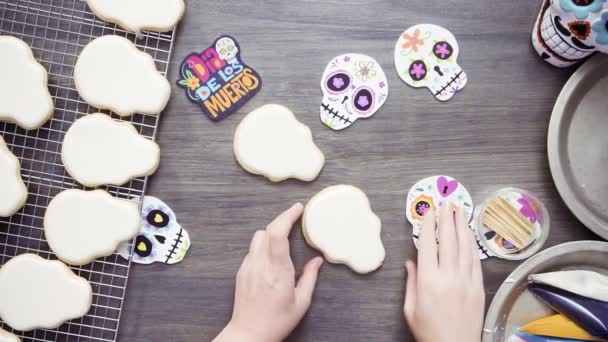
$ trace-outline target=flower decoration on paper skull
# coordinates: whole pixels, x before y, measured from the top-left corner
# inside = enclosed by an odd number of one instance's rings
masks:
[[[544,0],[532,33],[533,45],[540,56],[550,64],[560,67],[570,66],[586,58],[596,52],[608,53],[608,4],[607,0]]]
[[[230,64],[237,61],[237,55],[239,51],[238,47],[234,40],[228,37],[223,37],[217,41],[215,48],[220,58],[227,61]]]
[[[464,88],[467,82],[466,74],[457,63],[459,48],[456,40],[452,33],[442,27],[429,24],[420,24],[407,29],[398,39],[395,49],[395,65],[400,78],[407,84],[413,87],[427,87],[439,101],[447,101]]]
[[[323,97],[320,108],[320,116],[323,123],[334,130],[341,130],[351,125],[359,118],[368,118],[375,114],[385,102],[388,96],[388,86],[387,79],[381,67],[375,59],[366,55],[350,53],[338,56],[330,61],[323,74],[321,82]]]
[[[183,260],[190,245],[190,239],[187,232],[177,221],[173,210],[158,198],[151,196],[145,196],[142,204],[141,219],[141,228],[133,243],[133,253],[132,258],[133,262],[141,264],[150,264],[155,262],[159,262],[167,264],[174,264]],[[128,258],[131,248],[130,244],[121,244],[119,251],[121,256]]]

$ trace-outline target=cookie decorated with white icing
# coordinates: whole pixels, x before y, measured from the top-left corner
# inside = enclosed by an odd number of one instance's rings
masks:
[[[51,200],[45,213],[44,222],[45,236],[51,249],[59,259],[71,265],[85,265],[99,257],[108,256],[114,253],[122,242],[133,238],[139,230],[140,218],[138,206],[136,202],[115,198],[103,190],[86,191],[71,189],[60,193]]]
[[[26,331],[37,329],[53,329],[58,327],[66,321],[84,316],[90,309],[92,302],[92,289],[90,283],[82,277],[77,276],[63,263],[59,261],[50,261],[33,254],[21,254],[8,261],[0,270],[0,318],[7,324],[15,330]]]
[[[356,272],[364,274],[372,272],[381,266],[385,257],[385,249],[381,240],[381,222],[378,216],[372,211],[370,203],[364,192],[352,185],[339,185],[326,188],[313,197],[305,207],[302,220],[303,233],[306,240],[312,247],[321,251],[326,259],[333,263],[345,264]]]
[[[36,61],[30,48],[26,43],[19,39],[11,36],[0,36],[0,95],[0,120],[15,123],[25,129],[34,129],[38,128],[48,121],[53,112],[54,106],[48,88],[48,75],[44,67]]]
[[[237,160],[244,169],[251,173],[264,176],[274,182],[278,182],[290,178],[294,178],[306,181],[311,181],[317,178],[324,165],[325,159],[323,154],[313,141],[312,134],[309,128],[297,120],[294,114],[286,107],[275,104],[268,104],[254,110],[243,119],[236,129],[234,140],[234,153]]]
[[[130,40],[119,36],[107,35],[95,39],[86,45],[79,56],[74,68],[74,80],[80,96],[90,105],[97,108],[111,110],[121,116],[129,116],[135,113],[154,115],[160,113],[167,105],[170,95],[170,85],[166,78],[157,69],[152,56],[139,50]]]
[[[68,173],[78,182],[89,187],[94,187],[106,184],[111,185],[121,185],[132,179],[153,174],[159,165],[160,157],[160,149],[156,143],[140,135],[131,123],[114,121],[108,115],[98,113],[85,116],[75,121],[65,135],[61,151],[62,161]]]
[[[159,32],[165,32],[173,30],[184,14],[185,8],[184,0],[87,0],[87,4],[93,13],[105,21],[114,23],[126,30],[138,34],[143,30],[147,30]]]
[[[20,342],[21,340],[15,335],[4,330],[0,328],[0,342]]]
[[[10,151],[6,145],[2,137],[0,135],[0,217],[8,217],[13,215],[25,204],[28,194],[27,189],[21,177],[20,170],[21,170],[19,161]]]

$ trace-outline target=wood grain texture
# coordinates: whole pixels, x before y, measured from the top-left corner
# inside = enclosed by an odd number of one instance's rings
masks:
[[[530,35],[540,2],[524,0],[430,0],[424,1],[334,0],[200,1],[190,0],[179,30],[169,77],[175,83],[179,61],[190,52],[203,50],[221,33],[233,34],[241,44],[243,60],[261,74],[265,84],[259,94],[235,115],[214,124],[174,85],[172,101],[162,117],[158,140],[162,152],[161,167],[152,179],[148,194],[158,196],[173,207],[181,224],[189,230],[193,244],[185,260],[176,266],[133,266],[120,330],[120,341],[209,341],[220,331],[231,315],[235,274],[246,252],[251,235],[295,201],[305,202],[325,187],[346,182],[364,189],[383,224],[382,237],[388,254],[384,265],[378,272],[360,277],[343,266],[324,264],[311,310],[288,341],[413,341],[401,315],[405,278],[404,259],[415,257],[416,252],[404,210],[406,193],[417,180],[433,174],[448,174],[465,183],[476,203],[503,186],[521,187],[535,193],[546,203],[551,215],[551,234],[545,248],[571,240],[598,239],[569,213],[552,182],[546,154],[546,135],[553,102],[573,69],[558,70],[543,62],[531,48]],[[231,141],[236,126],[246,113],[265,103],[280,103],[292,109],[300,121],[308,125],[328,162],[316,182],[285,181],[279,185],[246,173],[234,160]],[[447,103],[438,103],[426,89],[411,89],[397,77],[393,64],[393,47],[400,33],[413,24],[427,22],[447,26],[456,36],[462,51],[458,61],[470,78],[467,87]],[[333,132],[319,121],[320,78],[328,60],[347,51],[371,55],[381,63],[388,77],[390,93],[387,103],[372,119],[358,121],[343,132]],[[500,284],[519,263],[492,259],[483,263],[488,306]],[[298,269],[316,253],[305,244],[298,223],[291,236],[293,258]]]

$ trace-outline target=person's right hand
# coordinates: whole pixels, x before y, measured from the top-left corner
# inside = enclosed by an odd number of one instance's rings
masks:
[[[447,203],[439,211],[438,223],[434,211],[430,210],[425,214],[418,247],[418,266],[412,261],[406,262],[408,276],[406,288],[406,297],[404,307],[404,314],[412,332],[418,342],[480,342],[485,300],[480,259],[475,245],[474,236],[469,228],[463,208],[454,209]],[[435,229],[438,224],[439,246],[436,240]]]

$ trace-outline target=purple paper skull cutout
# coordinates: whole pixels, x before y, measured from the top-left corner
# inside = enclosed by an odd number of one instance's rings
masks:
[[[323,96],[320,109],[320,115],[322,123],[335,130],[341,130],[353,124],[357,119],[372,117],[385,102],[388,95],[388,85],[386,77],[381,67],[374,58],[365,55],[351,53],[338,56],[328,64],[322,76],[321,85]]]
[[[532,33],[533,45],[540,56],[553,66],[564,67],[572,65],[596,52],[608,53],[608,2],[604,0],[543,0],[542,6]]]
[[[429,24],[420,24],[409,28],[400,36],[396,44],[394,58],[397,71],[401,79],[407,84],[415,88],[422,87],[428,88],[439,101],[447,101],[464,88],[467,82],[467,75],[456,62],[459,52],[458,43],[451,32],[440,26]]]

